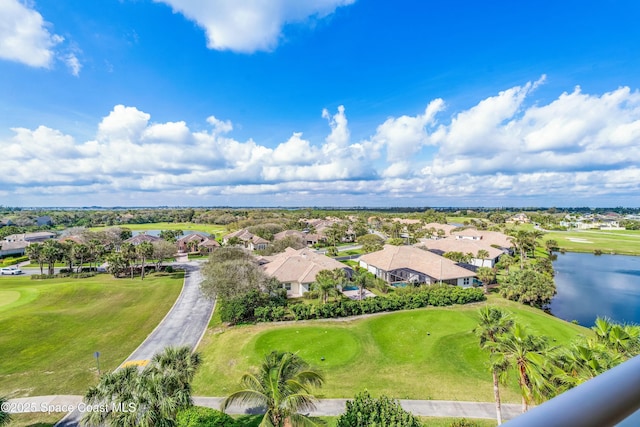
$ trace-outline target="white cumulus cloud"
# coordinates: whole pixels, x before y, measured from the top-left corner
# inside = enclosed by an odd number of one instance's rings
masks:
[[[176,12],[195,22],[206,31],[207,39],[208,48],[219,50],[228,50],[245,53],[252,53],[256,51],[269,51],[275,48],[279,42],[282,34],[283,27],[288,24],[304,22],[311,18],[322,18],[333,13],[337,7],[352,4],[355,0],[235,0],[154,0],[155,2],[167,4]]]
[[[72,136],[43,125],[32,129],[16,127],[11,137],[0,141],[3,157],[0,189],[32,201],[56,195],[80,204],[96,204],[133,205],[161,203],[156,198],[161,192],[163,203],[187,204],[274,205],[384,205],[395,204],[456,205],[555,204],[593,205],[595,200],[606,200],[609,205],[640,203],[640,144],[640,92],[623,87],[601,94],[586,94],[578,87],[547,102],[529,101],[537,82],[504,90],[448,117],[444,115],[445,103],[440,98],[426,103],[425,109],[417,114],[390,117],[372,129],[370,138],[353,142],[345,107],[340,106],[335,113],[321,112],[328,125],[326,138],[315,141],[304,138],[302,132],[293,132],[289,138],[270,146],[253,139],[240,141],[232,137],[233,122],[209,116],[209,131],[192,131],[184,121],[153,122],[150,114],[132,106],[117,105],[98,123],[94,140],[78,141]]]
[[[41,14],[17,0],[1,0],[0,5],[0,58],[12,61],[20,62],[33,67],[51,67],[55,55],[53,48],[63,41],[63,37],[50,33]]]

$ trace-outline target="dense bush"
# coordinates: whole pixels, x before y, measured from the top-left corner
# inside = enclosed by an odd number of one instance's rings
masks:
[[[179,411],[176,418],[176,427],[235,427],[239,425],[232,417],[220,411],[204,407],[193,406],[187,409]]]
[[[389,426],[398,427],[419,427],[422,425],[413,414],[404,410],[397,401],[389,398],[384,395],[376,399],[372,398],[367,391],[357,395],[353,401],[347,401],[345,413],[339,416],[336,427],[385,427]]]
[[[456,304],[465,304],[484,300],[485,296],[481,288],[464,288],[447,285],[436,285],[427,287],[414,288],[392,293],[386,296],[359,300],[344,299],[323,304],[306,304],[298,303],[285,305],[269,303],[265,298],[255,294],[248,301],[242,300],[220,304],[222,320],[233,323],[231,311],[243,314],[235,319],[241,318],[245,321],[275,321],[292,319],[299,320],[346,317],[364,314],[420,308],[430,306],[446,306]],[[253,310],[253,316],[248,315]],[[234,308],[236,303],[240,307]]]

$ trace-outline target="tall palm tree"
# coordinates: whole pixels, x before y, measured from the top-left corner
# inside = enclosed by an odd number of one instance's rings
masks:
[[[141,274],[141,278],[143,281],[145,274],[145,264],[147,259],[153,256],[154,249],[153,245],[149,242],[143,242],[136,246],[135,251],[137,256],[141,261],[141,268],[142,266]]]
[[[485,249],[479,249],[476,256],[477,259],[481,260],[481,267],[484,266],[484,260],[485,260],[489,259],[490,255],[488,251]]]
[[[133,244],[129,242],[124,242],[120,248],[120,252],[129,265],[132,280],[134,276],[134,271],[136,256],[136,250]]]
[[[500,336],[511,331],[514,321],[508,313],[498,308],[490,306],[485,306],[479,310],[479,322],[474,331],[480,342],[480,348],[487,349],[492,353],[496,350],[486,345],[488,342],[497,343]],[[506,367],[505,363],[492,363],[491,367],[493,382],[494,397],[496,405],[496,414],[498,426],[502,424],[501,403],[499,388],[499,375]]]
[[[336,276],[332,270],[320,270],[316,276],[314,287],[320,293],[320,297],[323,303],[326,303],[330,295],[335,295],[337,292],[335,276]]]
[[[478,279],[482,282],[485,294],[489,293],[488,285],[496,278],[496,273],[494,269],[487,267],[480,267],[476,272]]]
[[[522,325],[514,323],[512,331],[498,336],[497,342],[487,342],[486,346],[493,350],[492,355],[493,363],[502,366],[514,367],[518,377],[518,382],[522,396],[522,411],[526,412],[531,402],[539,402],[551,393],[549,379],[551,375],[548,371],[547,366],[546,355],[553,350],[549,346],[545,337],[530,334]],[[508,373],[505,369],[502,373]]]
[[[256,373],[246,373],[241,380],[242,388],[228,396],[222,404],[222,411],[226,410],[230,405],[236,403],[246,405],[265,407],[266,411],[259,427],[281,427],[288,423],[295,427],[305,425],[313,424],[311,420],[298,412],[314,409],[316,398],[311,392],[313,387],[320,387],[324,381],[323,377],[319,372],[314,370],[301,358],[294,353],[274,351],[267,355]]]
[[[176,415],[179,410],[192,405],[190,382],[199,364],[199,355],[193,355],[188,347],[168,348],[153,357],[150,363],[141,371],[135,366],[130,366],[103,375],[97,385],[89,389],[83,400],[89,405],[100,405],[107,410],[87,412],[82,420],[85,425],[92,426],[132,427],[136,426],[149,427],[168,427],[175,426]]]
[[[43,245],[40,243],[32,243],[26,247],[26,254],[31,261],[35,261],[38,263],[40,270],[40,275],[44,274],[43,269],[45,259],[43,255],[42,250]]]
[[[10,423],[12,418],[10,413],[7,411],[5,411],[1,408],[5,408],[5,404],[7,403],[8,399],[5,397],[0,396],[0,426],[4,426]]]

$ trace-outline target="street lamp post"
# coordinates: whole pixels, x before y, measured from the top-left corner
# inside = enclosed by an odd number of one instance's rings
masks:
[[[97,366],[98,375],[100,376],[101,374],[99,360],[100,352],[95,351],[94,356],[96,358]]]

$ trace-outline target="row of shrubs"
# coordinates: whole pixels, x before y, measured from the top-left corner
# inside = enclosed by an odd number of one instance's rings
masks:
[[[266,296],[259,296],[256,292],[249,297],[243,296],[230,301],[221,301],[221,320],[231,323],[319,319],[344,317],[381,312],[414,309],[430,306],[447,306],[457,304],[464,304],[486,300],[481,288],[464,288],[448,285],[434,285],[412,289],[402,292],[397,292],[384,296],[359,300],[342,299],[334,302],[310,304],[296,303],[292,304],[285,300],[279,299],[275,300]]]
[[[29,260],[28,256],[22,256],[18,257],[7,257],[3,259],[0,261],[0,265],[1,267],[5,267],[15,265]]]
[[[59,278],[75,278],[79,279],[93,277],[98,273],[94,272],[68,273],[68,271],[66,272],[61,272],[53,275],[43,274],[39,275],[35,274],[30,276],[30,280],[34,280],[52,279]]]

